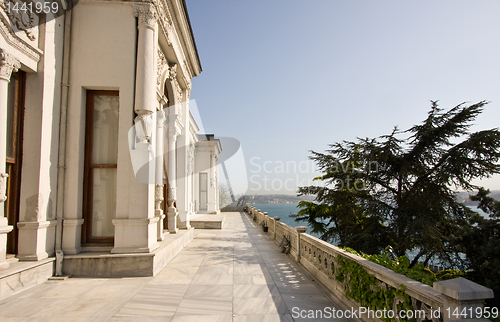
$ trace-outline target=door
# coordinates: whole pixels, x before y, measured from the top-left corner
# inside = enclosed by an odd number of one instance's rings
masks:
[[[82,244],[112,244],[114,236],[114,226],[112,221],[115,217],[116,211],[117,164],[118,142],[118,125],[119,95],[118,91],[87,91],[85,139],[84,180],[83,211],[84,223],[82,227]]]
[[[13,226],[13,230],[7,235],[7,253],[13,254],[17,254],[18,244],[18,231],[17,224],[19,220],[20,189],[21,177],[22,154],[23,136],[24,112],[25,72],[12,73],[10,82],[8,86],[7,119],[6,152],[6,171],[8,175],[7,186],[7,199],[4,204],[6,217],[9,225]]]

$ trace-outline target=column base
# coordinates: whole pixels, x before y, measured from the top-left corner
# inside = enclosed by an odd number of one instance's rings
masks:
[[[9,264],[6,260],[6,250],[7,238],[7,234],[13,230],[13,226],[9,226],[6,218],[0,218],[0,269],[7,268],[9,267]],[[0,203],[0,207],[1,205],[3,208],[3,203]]]
[[[191,225],[189,221],[185,221],[183,222],[179,222],[179,229],[186,230],[192,227],[191,226]]]
[[[114,247],[111,251],[111,253],[149,253],[159,247],[157,236],[157,224],[160,217],[151,217],[153,218],[137,219],[115,219],[112,221],[115,226],[115,230]]]
[[[19,230],[19,241],[17,258],[21,261],[37,261],[45,259],[54,254],[54,250],[53,246],[55,241],[55,227],[57,223],[56,219],[51,221],[29,222],[18,222],[17,226]],[[51,248],[47,249],[47,245],[50,245]]]
[[[81,244],[81,237],[82,229],[81,227],[85,219],[79,218],[77,219],[63,218],[63,229],[62,250],[65,255],[74,255],[79,253],[82,251]]]
[[[158,219],[157,230],[157,241],[163,241],[165,238],[163,234],[163,220],[165,217],[165,216],[162,209],[156,209],[155,212],[155,217],[159,218]]]
[[[178,213],[176,209],[177,208],[169,207],[167,211],[167,217],[168,227],[169,233],[173,234],[177,233],[179,229],[178,228],[177,224],[178,218]]]

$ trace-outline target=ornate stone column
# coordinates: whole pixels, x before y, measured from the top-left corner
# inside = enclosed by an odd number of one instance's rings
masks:
[[[0,49],[0,268],[8,267],[8,263],[5,261],[6,257],[6,248],[7,234],[14,228],[8,225],[8,221],[4,212],[4,203],[7,199],[7,183],[8,177],[5,165],[6,161],[6,145],[7,123],[8,85],[13,71],[17,71],[21,66],[19,61],[12,55],[7,53],[2,49]]]
[[[154,6],[150,3],[134,4],[134,14],[138,19],[138,44],[137,48],[135,102],[134,110],[137,115],[135,119],[136,138],[131,155],[135,162],[143,165],[137,174],[139,181],[132,177],[130,187],[130,196],[134,196],[130,201],[128,218],[119,218],[112,220],[115,227],[115,239],[112,253],[133,253],[150,252],[159,247],[158,240],[158,218],[155,213],[155,196],[156,192],[155,177],[155,161],[154,157],[156,133],[156,117],[154,113],[157,107],[156,92],[156,66],[155,62],[156,44],[156,24],[157,14]]]
[[[168,167],[167,172],[168,182],[167,186],[168,192],[168,198],[167,202],[168,206],[167,215],[168,228],[170,233],[178,233],[178,212],[175,206],[175,202],[177,198],[176,179],[176,139],[179,133],[176,127],[177,114],[168,114],[168,128],[167,132],[168,140]]]
[[[137,60],[137,67],[136,78],[138,81],[136,84],[135,111],[139,116],[153,114],[156,110],[156,86],[155,45],[155,29],[157,14],[153,5],[148,3],[136,4],[133,11],[138,19],[138,37]]]

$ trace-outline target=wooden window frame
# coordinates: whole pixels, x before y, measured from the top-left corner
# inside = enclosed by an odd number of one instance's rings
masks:
[[[14,158],[6,157],[6,172],[9,174],[7,188],[7,193],[8,199],[4,204],[6,217],[9,225],[13,226],[13,230],[7,234],[7,254],[18,254],[18,245],[19,231],[17,225],[19,221],[20,200],[21,180],[22,173],[23,151],[24,123],[25,108],[26,76],[25,72],[20,71],[12,73],[11,78],[16,78],[17,82],[16,95],[16,104],[14,108],[15,115],[13,119],[14,123],[14,134],[13,138],[14,142],[10,142],[13,146],[13,154]]]

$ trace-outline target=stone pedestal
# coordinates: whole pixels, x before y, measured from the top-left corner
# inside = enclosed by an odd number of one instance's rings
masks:
[[[6,252],[7,234],[14,228],[11,226],[7,225],[7,218],[0,218],[0,269],[6,268],[10,265],[6,262]],[[3,209],[3,203],[0,203],[0,205]]]
[[[65,255],[72,255],[77,254],[81,252],[81,240],[82,226],[85,219],[79,218],[77,219],[65,218],[63,220],[63,229],[62,250]]]
[[[434,283],[433,288],[443,294],[443,307],[441,312],[444,322],[461,321],[472,321],[472,318],[476,322],[489,320],[482,318],[484,300],[494,297],[493,291],[490,289],[461,277],[453,279]]]
[[[113,223],[115,226],[115,246],[110,253],[149,253],[159,247],[157,239],[157,225],[158,217],[151,217],[153,218],[137,219],[114,219]]]
[[[22,261],[39,261],[54,255],[54,251],[47,252],[46,244],[50,245],[54,245],[55,241],[55,229],[57,222],[55,219],[50,221],[20,222],[17,224],[19,231],[19,240],[24,241],[19,244],[17,258]]]
[[[173,207],[169,207],[167,213],[167,217],[168,227],[169,233],[173,234],[177,233],[179,229],[178,228],[177,224],[178,218],[178,214],[177,210]]]

